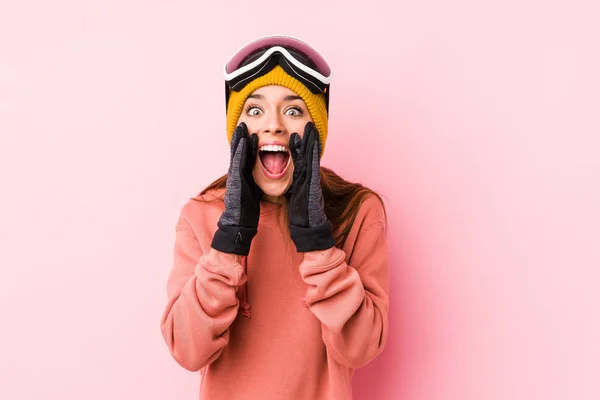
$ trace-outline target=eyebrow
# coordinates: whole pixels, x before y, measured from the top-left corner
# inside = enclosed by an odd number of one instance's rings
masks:
[[[299,96],[295,95],[288,95],[282,100],[287,101],[297,100],[301,100],[303,99]],[[253,94],[247,97],[250,98],[251,98],[264,100],[264,96],[260,94]]]

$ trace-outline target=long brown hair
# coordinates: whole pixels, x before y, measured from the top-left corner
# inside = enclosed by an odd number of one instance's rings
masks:
[[[321,184],[325,207],[325,214],[332,224],[333,232],[338,232],[335,238],[337,247],[342,248],[348,236],[354,221],[363,202],[367,196],[371,194],[377,197],[383,208],[387,220],[387,216],[383,200],[379,194],[361,184],[347,181],[338,175],[331,169],[320,166]],[[223,189],[226,187],[227,173],[210,184],[195,197],[194,200],[201,201],[206,201],[201,196],[212,190]]]

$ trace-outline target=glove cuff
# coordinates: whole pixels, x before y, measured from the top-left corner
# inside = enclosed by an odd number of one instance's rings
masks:
[[[293,225],[289,225],[291,237],[296,246],[297,252],[305,252],[328,249],[335,246],[336,243],[332,235],[332,227],[330,221],[327,220],[325,223],[314,227],[300,227]]]
[[[218,225],[219,229],[215,233],[212,242],[211,247],[222,252],[227,253],[247,256],[249,253],[251,242],[257,232],[257,228],[248,228],[236,226],[223,225],[219,221]]]

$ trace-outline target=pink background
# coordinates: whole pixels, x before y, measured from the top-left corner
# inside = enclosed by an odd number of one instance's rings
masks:
[[[265,34],[284,33],[297,36],[316,46],[333,65],[330,132],[323,163],[350,180],[360,181],[384,194],[388,206],[392,280],[390,338],[384,354],[355,374],[356,399],[590,400],[600,398],[600,289],[600,118],[600,7],[598,1],[469,1],[357,2],[311,1],[294,2],[106,1],[3,1],[0,10],[0,399],[196,399],[199,377],[176,365],[160,335],[159,319],[166,302],[166,278],[170,270],[176,218],[185,201],[227,170],[222,67],[229,55],[246,41]]]

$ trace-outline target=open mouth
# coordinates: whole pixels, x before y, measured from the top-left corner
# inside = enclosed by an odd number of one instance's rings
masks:
[[[274,179],[281,178],[287,170],[289,163],[290,153],[286,146],[278,145],[262,145],[259,150],[259,156],[263,170],[268,177]]]

